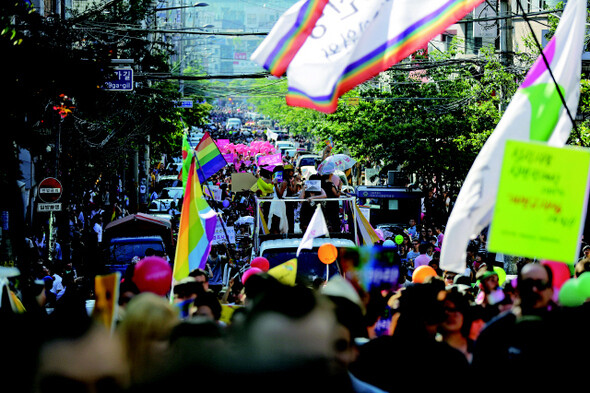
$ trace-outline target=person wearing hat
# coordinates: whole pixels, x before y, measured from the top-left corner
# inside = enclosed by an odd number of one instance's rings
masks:
[[[284,165],[283,176],[283,180],[281,184],[282,196],[292,197],[297,195],[296,183],[294,176],[294,169],[293,165],[288,163],[289,164]],[[292,202],[286,204],[286,212],[289,228],[289,233],[294,233],[294,226],[295,222],[294,218],[297,205],[297,203]]]
[[[496,271],[484,265],[478,271],[476,275],[476,280],[479,284],[479,292],[476,298],[476,303],[482,307],[484,311],[484,321],[488,321],[499,314],[499,304],[505,297],[502,289],[499,284],[499,277]]]
[[[590,257],[590,245],[585,245],[582,250],[583,255],[578,259],[578,263],[579,262],[584,259],[589,259]]]

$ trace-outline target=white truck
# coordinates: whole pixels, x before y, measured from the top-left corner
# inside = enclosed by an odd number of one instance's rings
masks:
[[[302,249],[298,257],[297,250],[302,239],[303,234],[296,222],[294,233],[283,234],[279,235],[265,233],[265,229],[261,225],[261,221],[257,213],[255,220],[255,224],[251,259],[261,256],[267,259],[271,268],[292,259],[297,257],[297,279],[305,285],[312,285],[315,279],[326,279],[326,274],[331,277],[337,274],[343,274],[338,260],[334,263],[327,265],[321,262],[318,257],[318,249],[322,244],[330,243],[339,248],[358,247],[356,239],[358,239],[356,221],[354,215],[354,208],[349,211],[349,232],[330,233],[328,237],[315,237],[311,249]],[[298,203],[306,201],[304,199],[292,198],[284,198],[288,209],[296,209]],[[321,201],[339,201],[343,206],[346,201],[355,204],[355,197],[343,197],[341,198],[326,198]],[[266,211],[261,205],[265,203],[270,203],[273,199],[256,198],[257,212]]]
[[[242,127],[242,122],[240,118],[228,118],[226,124],[226,130],[231,130],[229,129],[236,130],[240,130]]]

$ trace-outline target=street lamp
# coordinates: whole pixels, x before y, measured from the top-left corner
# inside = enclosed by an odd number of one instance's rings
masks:
[[[155,8],[156,11],[164,11],[178,9],[190,8],[197,7],[205,7],[210,5],[207,3],[199,2],[192,5],[183,6],[167,7],[159,8]]]

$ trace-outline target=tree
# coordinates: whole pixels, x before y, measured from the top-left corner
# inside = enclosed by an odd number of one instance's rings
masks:
[[[0,4],[0,48],[4,54],[6,69],[5,94],[9,99],[3,101],[1,114],[4,121],[2,152],[6,162],[0,174],[0,184],[14,198],[8,203],[11,220],[15,220],[13,238],[22,241],[24,224],[17,181],[20,177],[18,154],[19,147],[28,149],[38,162],[38,180],[47,175],[58,176],[64,184],[65,208],[69,199],[81,203],[81,194],[95,184],[118,183],[118,175],[131,181],[135,170],[132,158],[136,150],[149,146],[154,158],[160,154],[179,155],[181,150],[181,133],[187,123],[173,103],[181,97],[176,86],[165,80],[154,81],[142,75],[165,74],[169,72],[169,59],[172,49],[160,36],[155,36],[146,26],[152,25],[155,15],[152,2],[148,0],[120,0],[93,6],[84,12],[65,19],[58,15],[41,15],[30,6],[29,2],[17,0]],[[102,89],[104,82],[112,77],[113,59],[132,59],[136,77],[133,92],[115,92]],[[192,124],[199,124],[208,112],[204,105],[187,116]],[[59,113],[63,103],[69,111]],[[133,189],[133,183],[123,185]],[[23,245],[13,243],[17,249]]]

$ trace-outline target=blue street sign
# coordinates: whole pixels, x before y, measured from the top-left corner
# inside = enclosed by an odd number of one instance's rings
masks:
[[[103,88],[108,91],[133,91],[133,68],[119,68],[112,71],[116,79],[106,81]]]
[[[193,108],[193,101],[191,100],[182,100],[180,101],[174,101],[175,107],[178,108]]]

